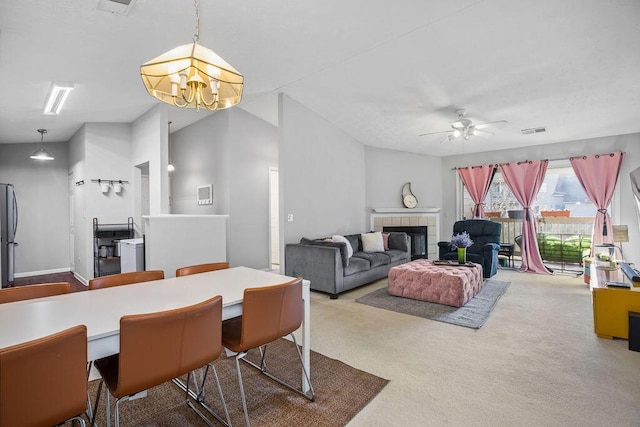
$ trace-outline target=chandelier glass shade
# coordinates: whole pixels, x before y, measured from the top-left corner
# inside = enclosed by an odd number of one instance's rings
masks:
[[[196,0],[194,4],[196,14],[195,31],[193,43],[179,46],[143,64],[140,68],[141,76],[146,89],[150,95],[166,103],[185,108],[190,108],[216,110],[232,107],[241,101],[243,88],[243,76],[223,59],[211,50],[198,44],[199,36],[199,21],[198,4]]]

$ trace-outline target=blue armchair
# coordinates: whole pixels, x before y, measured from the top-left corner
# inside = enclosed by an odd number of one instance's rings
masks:
[[[461,233],[465,231],[469,234],[474,243],[466,250],[467,261],[481,264],[483,268],[483,278],[489,278],[496,274],[498,263],[498,252],[500,248],[501,234],[501,223],[499,223],[484,219],[471,219],[458,221],[454,224],[453,231],[453,235]],[[457,252],[452,250],[450,246],[450,242],[439,242],[439,259],[446,260],[457,260]]]

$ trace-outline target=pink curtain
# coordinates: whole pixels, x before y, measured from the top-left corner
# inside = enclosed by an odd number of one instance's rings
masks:
[[[459,168],[458,172],[463,182],[475,204],[474,207],[473,218],[484,218],[484,200],[496,170],[496,165],[483,165],[464,168]]]
[[[571,163],[575,173],[590,200],[595,204],[598,209],[594,221],[591,253],[594,253],[593,249],[594,245],[605,243],[613,243],[613,235],[610,215],[608,214],[607,209],[610,203],[616,186],[623,157],[623,153],[619,152],[614,153],[570,158]]]
[[[531,209],[531,205],[535,200],[544,179],[548,163],[545,159],[538,161],[529,161],[505,164],[500,166],[503,177],[505,181],[518,201],[523,207],[522,242],[522,264],[519,270],[538,273],[551,274],[550,270],[544,265],[540,254],[537,239],[537,225],[536,220]]]

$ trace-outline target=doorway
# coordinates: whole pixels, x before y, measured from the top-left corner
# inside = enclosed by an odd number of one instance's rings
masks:
[[[270,260],[271,270],[280,271],[280,255],[279,222],[279,173],[278,168],[270,167],[269,170],[269,214],[270,232],[269,236],[270,248]]]

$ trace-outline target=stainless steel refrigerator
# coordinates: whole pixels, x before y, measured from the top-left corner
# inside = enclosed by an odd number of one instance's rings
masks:
[[[0,183],[0,262],[1,284],[2,288],[13,285],[14,281],[15,265],[15,245],[16,247],[15,237],[18,221],[18,208],[13,184],[4,184]]]

